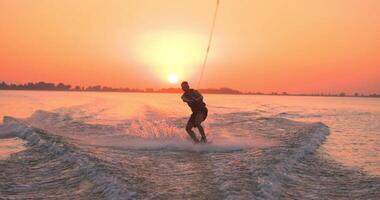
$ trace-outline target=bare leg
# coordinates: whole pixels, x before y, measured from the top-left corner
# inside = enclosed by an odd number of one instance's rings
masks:
[[[202,122],[204,118],[203,113],[202,115],[201,113],[197,115],[196,118],[196,126],[199,131],[200,134],[202,138],[201,139],[202,142],[206,143],[207,141],[207,140],[204,129],[201,124],[201,122]]]
[[[187,123],[186,130],[188,134],[192,139],[195,143],[198,143],[199,141],[194,132],[192,129],[193,125],[192,124],[188,124]]]
[[[200,125],[197,125],[197,127],[199,131],[199,133],[200,133],[202,138],[201,139],[202,142],[206,143],[207,141],[206,134],[205,136],[204,127],[203,129],[202,125],[198,124]]]

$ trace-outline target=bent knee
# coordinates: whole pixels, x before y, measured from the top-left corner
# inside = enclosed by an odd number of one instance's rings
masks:
[[[187,125],[185,129],[187,131],[191,131],[193,127],[192,125]]]

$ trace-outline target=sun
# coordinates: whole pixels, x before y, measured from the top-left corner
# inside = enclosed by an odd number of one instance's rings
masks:
[[[174,74],[170,74],[168,77],[168,79],[169,83],[174,84],[178,82],[178,76]]]
[[[136,58],[147,67],[146,70],[150,72],[163,81],[173,84],[177,83],[181,79],[188,79],[200,70],[197,68],[202,65],[204,53],[204,40],[203,36],[195,33],[171,31],[153,31],[153,32],[141,34],[139,37],[134,40]]]

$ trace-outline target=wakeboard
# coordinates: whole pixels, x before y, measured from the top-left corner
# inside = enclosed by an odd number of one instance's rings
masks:
[[[199,145],[203,145],[212,144],[212,141],[209,141],[205,142],[197,142],[193,144]]]

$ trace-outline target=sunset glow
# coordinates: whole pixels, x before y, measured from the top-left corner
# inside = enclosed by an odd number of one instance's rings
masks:
[[[202,57],[204,53],[201,39],[195,34],[165,31],[155,33],[147,34],[135,41],[135,47],[137,50],[134,57],[139,63],[143,63],[147,66],[147,70],[152,71],[159,79],[164,80],[169,77],[169,83],[174,83],[178,82],[178,78],[187,79],[191,77],[194,73],[198,72],[201,65]]]
[[[84,0],[0,0],[0,199],[224,199],[369,199],[380,199],[380,0]]]
[[[139,1],[76,1],[9,1],[0,0],[0,81],[19,83],[43,81],[85,86],[94,85],[103,85],[112,87],[157,88],[169,86],[168,77],[174,73],[179,80],[188,80],[193,86],[199,78],[203,59],[205,55],[215,4],[214,0],[177,1],[175,0]],[[243,91],[310,93],[319,92],[348,92],[380,93],[380,57],[377,52],[380,47],[380,1],[374,0],[359,1],[355,0],[307,1],[279,1],[275,0],[261,1],[222,1],[220,5],[210,52],[201,87],[208,88],[230,87]]]

